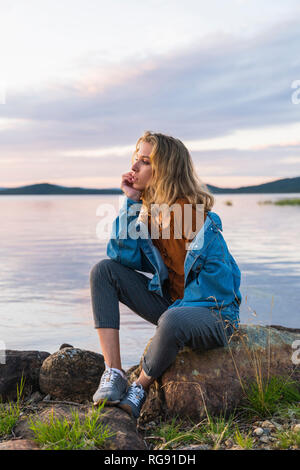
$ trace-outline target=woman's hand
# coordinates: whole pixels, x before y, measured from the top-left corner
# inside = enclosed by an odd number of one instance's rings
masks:
[[[141,191],[137,190],[133,188],[134,180],[134,172],[131,171],[122,175],[122,182],[120,187],[127,197],[133,200],[138,201],[140,200],[141,196]]]

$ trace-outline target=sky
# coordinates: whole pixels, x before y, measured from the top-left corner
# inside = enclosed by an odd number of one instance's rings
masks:
[[[300,176],[300,0],[186,0],[149,0],[145,2],[134,0],[63,0],[0,0],[0,188],[45,182],[62,185],[96,188],[119,187],[122,174],[130,170],[130,159],[136,142],[145,130],[164,133],[180,139],[189,149],[199,176],[203,182],[221,187],[237,187],[263,183],[283,178]]]

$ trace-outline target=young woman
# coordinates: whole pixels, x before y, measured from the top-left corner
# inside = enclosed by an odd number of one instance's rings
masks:
[[[138,139],[130,172],[123,174],[121,187],[126,197],[123,205],[113,225],[112,235],[107,247],[108,259],[103,259],[92,268],[90,275],[91,296],[95,327],[98,333],[106,367],[93,398],[94,405],[106,400],[107,405],[117,405],[137,418],[145,401],[148,387],[157,378],[173,363],[179,350],[186,346],[201,350],[225,346],[230,336],[239,323],[239,307],[242,298],[239,290],[241,273],[221,233],[222,225],[220,217],[211,211],[215,199],[197,177],[189,152],[181,141],[170,136],[147,131]],[[157,325],[156,332],[143,359],[142,371],[138,379],[129,386],[121,364],[119,340],[120,314],[119,302],[126,304],[130,309],[146,320]],[[185,207],[191,208],[190,217],[184,217]],[[150,278],[142,273],[150,273],[154,276]],[[159,209],[172,208],[171,212]]]

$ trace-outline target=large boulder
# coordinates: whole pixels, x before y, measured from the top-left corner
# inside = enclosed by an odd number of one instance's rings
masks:
[[[142,438],[138,433],[136,427],[136,420],[130,416],[124,411],[115,407],[105,407],[100,417],[102,423],[107,426],[114,435],[107,439],[105,443],[105,449],[114,450],[145,450],[146,446]],[[37,418],[43,422],[48,422],[53,417],[60,419],[65,419],[71,423],[73,419],[72,412],[74,410],[78,412],[79,420],[83,421],[86,416],[90,414],[93,408],[91,405],[77,405],[76,407],[63,404],[57,404],[53,403],[52,405],[40,403],[38,406],[39,408],[35,415],[30,414],[30,419],[34,420]],[[14,429],[14,435],[30,441],[34,440],[34,433],[30,428],[30,421],[28,416],[22,416]]]
[[[23,450],[21,451],[27,450],[31,450],[29,451],[35,450],[39,450],[39,447],[33,441],[25,439],[10,439],[12,440],[5,441],[0,443],[0,451],[3,450],[14,450],[12,451],[19,450]]]
[[[115,433],[108,441],[108,445],[109,449],[114,450],[143,450],[147,449],[146,445],[142,438],[142,436],[138,433],[136,425],[137,424],[136,420],[123,410],[119,408],[115,407],[104,407],[104,414],[102,418],[102,423],[107,424],[111,431]]]
[[[27,351],[5,350],[4,360],[0,361],[0,397],[5,401],[17,399],[17,386],[20,387],[22,376],[25,381],[24,394],[31,393],[39,390],[39,373],[43,362],[50,354],[49,352],[39,351]]]
[[[279,375],[293,378],[299,381],[300,375],[299,367],[292,362],[293,348],[293,342],[300,339],[300,330],[275,326],[271,327],[256,325],[242,325],[238,331],[234,333],[226,347],[209,350],[202,352],[185,347],[178,354],[174,362],[150,388],[148,396],[141,413],[141,420],[148,421],[163,413],[172,416],[176,415],[198,419],[205,417],[207,412],[212,414],[229,413],[239,404],[244,396],[244,390],[248,383],[253,382],[258,373],[263,377]],[[133,380],[139,375],[142,364],[142,359],[139,367],[131,373],[130,379]],[[145,353],[150,343],[146,347]]]
[[[61,400],[67,400],[77,402],[91,401],[93,395],[97,389],[99,384],[100,378],[105,368],[104,359],[102,355],[94,352],[72,347],[66,347],[52,354],[44,361],[40,370],[39,382],[41,391],[46,394],[50,394],[51,398],[55,398]]]

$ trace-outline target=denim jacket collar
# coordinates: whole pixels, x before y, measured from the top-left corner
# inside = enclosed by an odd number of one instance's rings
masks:
[[[211,220],[212,224],[218,229],[222,231],[223,231],[222,224],[222,222],[218,214],[214,212],[210,211],[208,211],[207,215]]]

